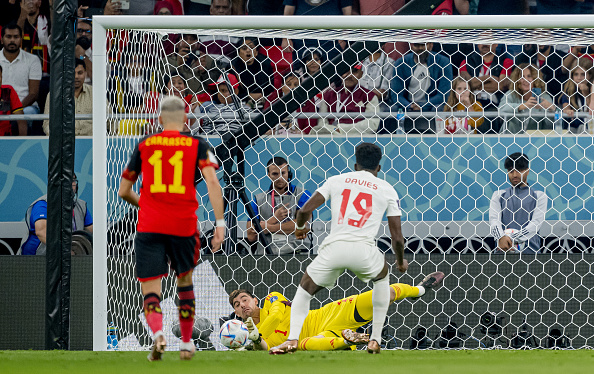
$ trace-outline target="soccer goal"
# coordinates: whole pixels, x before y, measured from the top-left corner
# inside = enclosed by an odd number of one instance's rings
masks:
[[[309,239],[296,243],[278,232],[260,242],[250,243],[246,227],[250,218],[243,203],[271,190],[266,164],[274,157],[283,157],[291,167],[293,185],[314,192],[328,177],[353,169],[355,145],[363,141],[375,142],[383,148],[380,176],[395,186],[401,200],[408,272],[400,275],[393,266],[390,281],[415,284],[430,272],[441,270],[447,274],[443,288],[416,301],[404,300],[391,305],[383,338],[387,348],[581,348],[594,346],[594,327],[588,319],[594,307],[589,285],[593,284],[594,138],[592,134],[594,34],[592,16],[445,16],[261,17],[99,16],[93,18],[93,85],[94,285],[93,350],[140,350],[149,348],[151,334],[143,316],[140,288],[134,274],[134,244],[136,212],[116,196],[120,177],[132,150],[141,137],[158,131],[159,100],[166,94],[178,95],[186,99],[188,115],[187,131],[209,139],[224,167],[219,171],[226,198],[230,200],[226,214],[229,236],[221,253],[211,254],[207,244],[213,217],[203,182],[197,184],[200,229],[205,235],[204,254],[194,274],[197,344],[203,349],[222,349],[217,337],[220,323],[232,313],[228,293],[239,288],[251,289],[261,301],[274,290],[292,299],[298,282],[330,228],[329,205],[315,212]],[[178,348],[175,279],[171,274],[163,280],[164,329],[171,349]],[[317,294],[311,308],[371,289],[350,274],[344,274],[335,288]],[[519,151],[529,163],[529,173],[507,172],[505,159]],[[389,231],[385,226],[376,241],[393,265]],[[512,247],[506,254],[497,249],[500,235],[508,236]],[[492,227],[490,212],[509,225]],[[290,218],[299,204],[296,199],[286,207]],[[518,183],[527,192],[520,196],[510,183]],[[261,218],[275,207],[258,206]]]

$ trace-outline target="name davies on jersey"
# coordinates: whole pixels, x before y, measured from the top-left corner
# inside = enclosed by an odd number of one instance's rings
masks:
[[[353,178],[346,178],[344,182],[344,183],[351,184],[356,184],[365,187],[375,190],[379,189],[378,188],[377,184],[364,180]]]
[[[152,136],[145,141],[145,145],[150,146],[150,145],[173,146],[192,146],[192,138],[188,137],[176,137],[170,138],[172,137],[156,136]]]

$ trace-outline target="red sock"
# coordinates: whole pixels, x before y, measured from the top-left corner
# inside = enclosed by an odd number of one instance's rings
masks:
[[[190,342],[192,338],[192,334],[194,322],[195,310],[195,296],[193,288],[193,285],[182,287],[177,288],[179,299],[179,314],[180,328],[183,342]]]
[[[151,293],[144,296],[144,313],[148,324],[153,333],[153,334],[163,329],[162,312],[160,306],[161,297],[154,293]]]

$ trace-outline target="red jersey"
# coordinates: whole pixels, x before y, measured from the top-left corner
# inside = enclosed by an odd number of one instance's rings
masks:
[[[157,233],[180,236],[193,236],[197,230],[197,219],[196,212],[198,205],[195,188],[195,182],[199,170],[209,166],[218,169],[219,165],[210,145],[203,139],[181,134],[177,131],[164,131],[144,138],[135,148],[128,165],[121,176],[131,181],[136,181],[142,172],[143,176],[139,203],[140,207],[137,228],[137,232]]]
[[[0,88],[0,114],[14,114],[17,112],[22,112],[22,105],[20,100],[15,90],[11,86],[7,85],[2,85]],[[0,136],[11,135],[11,126],[10,121],[6,120],[0,120]]]

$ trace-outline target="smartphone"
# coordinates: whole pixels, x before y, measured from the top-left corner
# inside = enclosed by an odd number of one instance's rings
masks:
[[[119,0],[119,1],[121,5],[121,9],[124,10],[129,10],[130,8],[130,1],[128,0]]]
[[[537,102],[540,102],[540,96],[542,92],[542,89],[536,87],[532,89],[533,96],[537,99]]]

